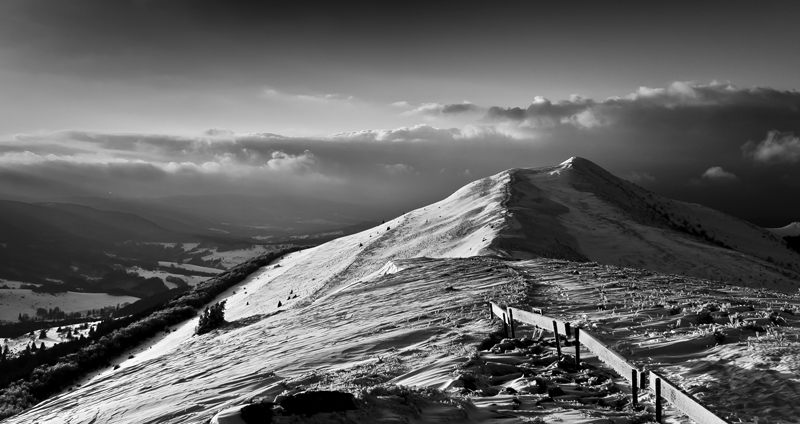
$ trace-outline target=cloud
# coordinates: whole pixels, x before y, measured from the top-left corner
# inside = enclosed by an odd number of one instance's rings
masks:
[[[484,120],[488,122],[514,122],[519,128],[538,129],[619,127],[642,127],[654,123],[658,125],[687,124],[697,127],[707,126],[719,130],[726,119],[728,127],[770,122],[785,124],[792,121],[796,127],[800,102],[800,91],[782,91],[761,87],[742,89],[732,85],[714,82],[705,85],[688,82],[676,82],[664,88],[641,87],[635,92],[623,97],[614,97],[601,101],[597,101],[573,95],[569,100],[551,101],[538,95],[527,108],[494,106],[489,108]]]
[[[279,91],[271,87],[265,87],[262,92],[265,97],[271,99],[289,102],[311,103],[322,104],[333,104],[335,103],[346,104],[356,99],[351,95],[345,95],[337,93],[327,94],[292,94]]]
[[[393,142],[415,142],[442,143],[463,140],[493,139],[497,140],[510,139],[517,139],[522,137],[515,128],[507,128],[503,125],[489,126],[466,125],[460,128],[439,128],[424,124],[420,124],[415,126],[390,129],[366,130],[335,134],[327,138],[334,140]]]
[[[377,164],[382,170],[388,174],[393,176],[397,176],[407,174],[413,174],[417,172],[412,166],[401,163],[396,164]]]
[[[315,156],[309,150],[305,150],[302,154],[294,155],[286,153],[282,151],[276,151],[272,152],[271,157],[266,163],[266,166],[273,170],[284,172],[311,172],[316,161]]]
[[[230,137],[236,134],[232,131],[228,129],[220,128],[210,128],[203,131],[203,135],[215,137],[213,136],[223,136]]]
[[[492,107],[466,125],[451,128],[423,124],[348,132],[318,137],[293,137],[270,133],[239,133],[213,128],[196,136],[68,130],[20,134],[0,141],[0,192],[35,197],[45,195],[94,195],[111,192],[134,196],[149,196],[196,192],[231,192],[265,194],[298,193],[353,202],[403,203],[403,211],[444,198],[470,179],[481,178],[507,169],[552,165],[572,156],[586,157],[611,172],[637,182],[662,195],[715,207],[730,214],[776,225],[800,209],[800,199],[775,193],[792,193],[800,179],[800,166],[785,166],[798,163],[796,134],[800,134],[800,92],[757,87],[740,89],[729,84],[676,83],[664,88],[641,88],[628,95],[599,101],[575,96],[555,102],[538,96],[526,107]],[[730,175],[747,184],[707,184],[712,181],[734,181]],[[432,109],[445,111],[445,103]],[[475,115],[461,112],[459,119]],[[756,163],[768,163],[774,166],[752,166]]]
[[[454,140],[468,137],[462,130],[454,128],[446,129],[433,127],[428,125],[421,124],[411,127],[402,127],[394,129],[389,129],[367,130],[352,132],[335,134],[329,137],[336,140],[369,141],[396,142],[420,142],[434,140]]]
[[[515,157],[519,154],[492,144],[512,139],[490,127],[439,128],[427,125],[388,129],[359,131],[318,138],[289,137],[268,133],[246,134],[214,129],[193,137],[158,134],[111,133],[69,130],[23,134],[0,143],[0,193],[38,197],[81,195],[101,195],[111,192],[127,196],[155,196],[203,192],[231,192],[267,194],[300,193],[339,200],[375,199],[380,202],[431,202],[464,183],[455,173],[437,177],[442,165],[462,169],[481,170],[481,175],[502,165],[505,160],[495,157]],[[410,180],[399,176],[436,175],[435,181],[428,177],[424,186],[405,184]],[[25,146],[40,148],[34,152]]]
[[[726,171],[721,167],[715,166],[711,167],[704,172],[701,177],[705,179],[721,181],[733,181],[738,179],[737,176],[732,173]]]
[[[422,104],[411,110],[402,113],[402,115],[409,116],[421,115],[432,116],[438,116],[462,114],[469,112],[480,112],[484,110],[483,108],[468,102],[452,104],[430,103]],[[396,103],[392,105],[403,107],[411,107],[407,102],[397,102],[405,104],[401,105]]]
[[[793,132],[788,132],[770,131],[765,139],[758,143],[749,141],[741,146],[742,151],[745,157],[753,159],[754,161],[769,164],[776,164],[780,163],[791,164],[800,162],[800,137],[795,136]]]
[[[656,181],[655,177],[645,172],[641,172],[633,171],[628,175],[627,179],[632,182],[639,184],[642,183],[651,183]]]
[[[590,127],[600,126],[602,117],[595,114],[593,101],[588,101],[578,97],[574,97],[570,100],[561,101],[554,103],[541,96],[536,96],[531,104],[525,109],[517,107],[503,108],[495,106],[488,109],[487,114],[484,119],[489,122],[508,121],[517,121],[521,127],[530,128],[553,128],[560,125],[566,125]]]
[[[323,103],[344,102],[350,101],[354,99],[354,97],[336,93],[334,94],[305,95],[295,95],[294,97],[297,99],[307,101]]]

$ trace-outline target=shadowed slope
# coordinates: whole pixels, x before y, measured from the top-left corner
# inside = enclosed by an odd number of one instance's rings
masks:
[[[785,248],[775,236],[747,223],[701,206],[667,200],[611,175],[589,161],[574,158],[554,167],[510,170],[469,184],[444,200],[410,212],[374,228],[289,255],[214,299],[227,301],[226,319],[238,325],[193,338],[194,319],[186,322],[149,347],[140,348],[116,370],[108,369],[76,390],[47,401],[8,421],[12,423],[57,423],[68,415],[72,424],[104,422],[135,423],[205,422],[218,410],[242,403],[256,395],[277,394],[284,390],[282,380],[307,376],[310,385],[315,375],[381,363],[375,355],[400,355],[409,372],[434,365],[425,385],[446,388],[455,364],[464,359],[460,343],[472,343],[491,328],[485,317],[485,300],[515,293],[527,293],[533,286],[519,274],[526,270],[534,280],[546,276],[542,266],[517,271],[525,262],[510,264],[491,258],[457,259],[475,256],[528,257],[537,255],[629,265],[676,274],[707,276],[745,285],[766,284],[795,291],[798,275],[777,263],[792,263],[796,268],[799,256]],[[557,277],[594,279],[600,270],[573,272]],[[678,286],[682,281],[665,277],[664,286]]]
[[[800,256],[786,248],[782,240],[770,232],[739,219],[700,205],[670,200],[654,194],[634,184],[616,177],[586,159],[572,158],[557,166],[509,171],[512,179],[507,207],[512,213],[510,222],[501,233],[497,246],[516,257],[546,256],[575,260],[585,259],[608,264],[637,267],[662,272],[729,281],[735,284],[795,291],[800,282]]]

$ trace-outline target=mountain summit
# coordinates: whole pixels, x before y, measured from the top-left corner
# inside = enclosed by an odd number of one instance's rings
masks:
[[[773,228],[767,229],[780,237],[796,237],[800,236],[800,221],[795,221],[783,227],[777,228]]]
[[[794,291],[800,278],[800,257],[785,247],[785,243],[773,233],[749,223],[701,205],[667,199],[613,175],[586,159],[574,157],[554,167],[509,170],[508,199],[504,204],[510,217],[494,244],[500,252],[523,258],[534,256],[593,261],[608,264],[643,268],[654,271],[727,281],[746,286],[765,287]]]
[[[574,157],[555,166],[509,170],[469,183],[447,198],[367,230],[285,256],[217,297],[227,302],[226,327],[201,336],[192,336],[196,318],[178,325],[160,339],[127,354],[113,367],[75,388],[8,419],[8,423],[46,422],[95,423],[207,423],[214,414],[261,396],[275,396],[293,388],[348,382],[357,385],[393,384],[447,389],[456,384],[453,372],[465,359],[465,346],[475,346],[492,328],[484,310],[488,298],[515,302],[513,296],[535,296],[538,302],[556,302],[551,292],[571,287],[586,292],[612,285],[625,294],[631,288],[619,278],[651,279],[655,291],[674,288],[708,294],[710,285],[736,293],[735,285],[796,291],[800,283],[800,255],[788,249],[778,236],[751,224],[703,206],[666,199],[614,176],[589,160]],[[721,280],[734,286],[700,280],[686,281],[690,276]],[[596,263],[641,268],[647,271],[602,267]],[[661,304],[656,313],[665,316],[671,314]],[[572,260],[570,272],[560,270]]]

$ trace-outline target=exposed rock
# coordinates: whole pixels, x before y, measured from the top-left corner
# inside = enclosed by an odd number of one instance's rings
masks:
[[[279,404],[287,414],[310,416],[318,413],[344,411],[357,409],[353,395],[349,393],[332,391],[308,391],[294,394],[282,400]]]
[[[257,403],[244,406],[240,411],[242,420],[247,424],[268,424],[272,423],[273,411],[272,412],[273,403]]]

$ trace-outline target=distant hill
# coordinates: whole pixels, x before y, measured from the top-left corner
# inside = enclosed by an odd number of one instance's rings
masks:
[[[637,340],[640,360],[656,341],[674,352],[692,352],[686,367],[671,367],[706,384],[710,370],[725,368],[731,377],[741,375],[743,367],[732,360],[721,361],[713,326],[677,329],[674,308],[697,325],[705,302],[737,302],[736,296],[771,307],[776,297],[761,298],[761,291],[729,287],[773,288],[796,293],[800,283],[800,256],[773,233],[704,206],[666,199],[613,175],[586,159],[572,158],[560,164],[542,168],[512,169],[469,183],[448,197],[357,233],[288,255],[256,272],[215,299],[226,301],[226,326],[202,336],[194,336],[195,319],[173,328],[153,345],[143,346],[96,378],[6,421],[11,424],[72,418],[81,422],[209,422],[215,413],[258,397],[273,398],[290,388],[318,387],[319,382],[332,381],[340,387],[382,386],[397,385],[440,388],[437,395],[455,387],[453,370],[468,362],[485,367],[468,352],[499,324],[486,319],[486,300],[506,297],[502,303],[532,302],[598,329],[595,334],[615,346],[635,346],[627,340]],[[735,341],[726,344],[739,358],[751,348]],[[749,363],[767,363],[768,351],[743,357]],[[484,405],[497,406],[495,397],[470,396]],[[605,289],[618,300],[606,311]],[[581,411],[568,409],[571,422],[585,417]],[[784,347],[780,367],[794,359]],[[756,366],[748,381],[767,374]],[[778,336],[759,336],[772,347]],[[442,417],[438,408],[428,408],[429,416]],[[709,394],[731,385],[712,385]],[[417,407],[404,414],[422,414]],[[536,387],[523,376],[525,387]]]
[[[783,227],[777,228],[768,228],[767,230],[781,237],[800,237],[800,221],[796,221],[789,224]]]
[[[391,218],[394,214],[390,209],[377,206],[366,206],[294,196],[255,196],[231,194],[214,195],[184,195],[156,198],[121,198],[75,197],[64,199],[64,202],[80,204],[103,210],[132,213],[171,230],[207,236],[223,236],[235,238],[250,238],[275,242],[314,234],[340,230],[347,227],[369,221],[373,222]]]
[[[359,211],[357,206],[300,199],[277,198],[269,200],[250,196],[182,196],[158,199],[135,199],[71,198],[85,204],[54,202],[30,203],[0,199],[0,274],[0,278],[42,284],[64,290],[85,290],[128,294],[145,297],[166,289],[165,284],[127,275],[125,270],[137,267],[153,270],[158,269],[158,261],[185,261],[204,266],[220,266],[213,261],[223,252],[238,251],[245,259],[255,244],[319,244],[369,228],[375,223],[359,221],[367,212]],[[176,243],[194,243],[194,250],[177,247]],[[239,219],[251,219],[253,223],[240,223]]]
[[[26,206],[37,218],[58,226],[68,233],[85,237],[95,240],[141,241],[156,242],[167,242],[182,239],[188,239],[190,235],[166,228],[132,213],[101,210],[81,205],[57,203],[41,203]]]
[[[78,279],[81,275],[91,275],[110,261],[109,257],[121,254],[125,249],[125,242],[161,242],[180,240],[189,237],[161,227],[154,223],[132,214],[96,210],[85,206],[60,204],[37,204],[0,200],[0,252],[0,278],[50,284],[54,279],[75,287],[76,281],[64,281],[71,275]],[[75,272],[77,268],[83,268],[79,274]]]

